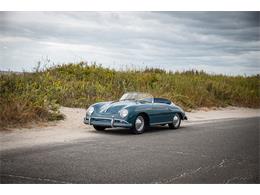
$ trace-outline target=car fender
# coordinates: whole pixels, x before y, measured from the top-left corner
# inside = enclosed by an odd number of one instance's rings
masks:
[[[143,113],[143,114],[147,115],[147,116],[149,119],[152,112],[152,108],[151,105],[147,104],[148,105],[144,104],[140,104],[142,105],[133,105],[125,107],[125,109],[127,109],[129,113],[127,119],[128,122],[133,124],[135,120],[138,115]]]

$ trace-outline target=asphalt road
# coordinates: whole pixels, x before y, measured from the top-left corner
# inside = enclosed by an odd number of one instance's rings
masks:
[[[103,132],[93,132],[98,135],[87,139],[80,139],[59,144],[53,144],[8,150],[1,152],[1,183],[259,183],[259,118],[249,118],[247,119],[241,119],[221,121],[202,124],[187,125],[177,130],[169,130],[164,127],[154,128],[141,135],[132,135],[126,130],[110,130]]]

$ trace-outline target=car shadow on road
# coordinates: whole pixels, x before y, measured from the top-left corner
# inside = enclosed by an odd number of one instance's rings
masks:
[[[109,128],[103,131],[97,131],[94,133],[102,134],[117,135],[121,136],[125,135],[129,136],[130,135],[134,135],[130,129],[124,128]],[[157,133],[161,132],[162,133],[171,131],[173,132],[182,130],[186,128],[187,127],[181,127],[178,129],[169,129],[168,126],[153,126],[155,127],[150,127],[143,133],[146,134]]]

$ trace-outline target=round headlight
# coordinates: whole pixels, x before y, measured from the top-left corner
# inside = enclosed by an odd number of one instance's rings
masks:
[[[123,109],[119,111],[120,116],[123,118],[127,116],[128,114],[128,110],[127,109]]]
[[[94,112],[94,107],[90,106],[87,110],[87,114],[90,115]]]

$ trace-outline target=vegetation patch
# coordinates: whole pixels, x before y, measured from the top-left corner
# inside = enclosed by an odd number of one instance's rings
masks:
[[[150,93],[156,97],[164,97],[169,99],[186,110],[193,109],[200,107],[222,107],[229,106],[260,107],[260,97],[259,93],[260,85],[260,75],[250,76],[237,76],[211,75],[201,71],[169,72],[159,69],[148,68],[140,70],[117,71],[94,65],[88,65],[84,62],[76,64],[65,64],[56,66],[42,70],[37,70],[32,73],[9,73],[0,75],[0,126],[3,127],[25,124],[32,121],[46,121],[63,119],[63,115],[59,111],[59,106],[76,107],[85,108],[96,102],[115,100],[121,97],[124,92],[131,91],[138,91]]]

